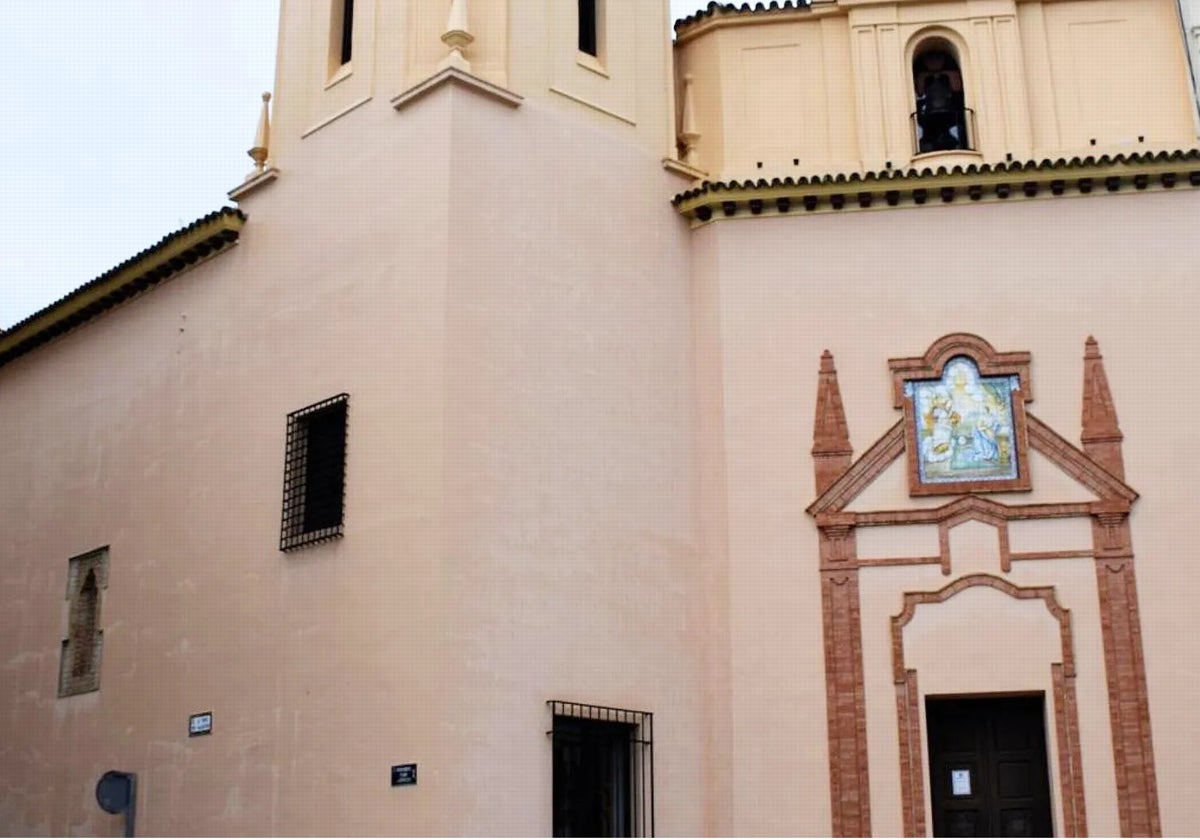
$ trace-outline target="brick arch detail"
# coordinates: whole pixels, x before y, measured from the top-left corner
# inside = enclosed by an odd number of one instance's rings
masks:
[[[972,574],[959,579],[935,592],[905,592],[903,611],[892,619],[893,680],[896,690],[900,753],[901,793],[905,836],[913,837],[926,835],[924,772],[922,756],[923,737],[920,722],[920,694],[917,681],[917,670],[905,667],[903,630],[914,617],[919,605],[944,603],[965,590],[977,587],[992,588],[1018,600],[1041,600],[1060,627],[1061,661],[1051,665],[1059,770],[1060,792],[1064,815],[1063,834],[1069,837],[1087,836],[1087,828],[1075,678],[1074,651],[1070,614],[1058,601],[1053,587],[1019,587],[1001,578],[987,574]]]
[[[1033,393],[1030,378],[1031,356],[1026,352],[999,352],[988,342],[980,336],[968,333],[954,333],[942,337],[933,343],[922,356],[902,359],[889,359],[889,367],[892,371],[894,408],[901,409],[904,405],[904,382],[909,379],[926,378],[930,379],[942,377],[947,362],[958,356],[969,356],[977,366],[981,376],[1012,374],[1018,377],[1020,384],[1020,397],[1023,402],[1033,402]]]
[[[1011,543],[1008,522],[1004,517],[979,506],[970,506],[938,523],[939,559],[943,576],[951,576],[950,532],[954,527],[969,521],[975,521],[991,526],[996,530],[999,543],[1001,570],[1006,573],[1011,572],[1012,558]]]
[[[1023,408],[1033,399],[1028,353],[1000,353],[980,336],[956,332],[935,341],[922,357],[889,360],[896,408],[904,408],[903,380],[918,375],[936,376],[955,355],[971,356],[983,374],[1006,373],[1019,377],[1021,413],[1025,416],[1028,448],[1039,453],[1098,497],[1090,502],[1006,504],[979,496],[972,487],[940,507],[853,512],[846,509],[874,480],[905,454],[908,418],[900,419],[856,460],[849,440],[832,354],[823,354],[816,412],[814,455],[818,496],[806,510],[818,529],[825,654],[833,836],[869,836],[870,818],[858,570],[868,567],[938,565],[949,576],[948,530],[961,521],[976,519],[996,526],[1001,536],[1001,570],[1008,574],[1013,562],[1087,557],[1095,561],[1121,832],[1123,836],[1160,836],[1161,828],[1129,514],[1139,494],[1126,483],[1120,450],[1122,437],[1097,342],[1089,336],[1085,353],[1082,450]],[[1012,553],[1006,538],[1010,521],[1079,517],[1092,520],[1092,546],[1066,551]],[[856,532],[861,527],[938,524],[940,556],[863,559],[857,556]],[[1073,666],[1069,673],[1064,662],[1054,666],[1054,681],[1060,741],[1076,752],[1060,755],[1060,767],[1072,767],[1072,796],[1062,800],[1082,804],[1082,780],[1078,774],[1078,739]],[[904,736],[905,711],[917,698],[915,674],[897,687]],[[1066,816],[1080,835],[1087,829],[1083,812],[1073,810]],[[901,786],[924,785],[909,765]],[[919,744],[920,731],[908,728],[910,743]]]

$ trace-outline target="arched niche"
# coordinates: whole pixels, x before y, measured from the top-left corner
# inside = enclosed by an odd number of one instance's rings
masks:
[[[952,152],[970,152],[978,149],[978,134],[972,102],[970,58],[965,40],[955,31],[946,27],[931,27],[919,31],[908,42],[905,53],[910,107],[910,129],[912,133],[914,156]]]

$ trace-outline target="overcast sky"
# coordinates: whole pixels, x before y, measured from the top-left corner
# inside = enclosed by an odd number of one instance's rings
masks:
[[[239,183],[253,164],[245,153],[252,140],[262,91],[272,90],[279,0],[37,0],[19,3],[8,0],[0,27],[0,100],[7,115],[0,146],[0,327],[10,326],[194,220],[228,203],[225,192]],[[704,0],[670,0],[676,19],[707,5]]]

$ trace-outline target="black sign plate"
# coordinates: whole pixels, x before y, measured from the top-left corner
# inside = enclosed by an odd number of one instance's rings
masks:
[[[414,762],[413,764],[394,765],[391,769],[391,785],[394,787],[398,786],[415,785],[417,782],[417,766]]]

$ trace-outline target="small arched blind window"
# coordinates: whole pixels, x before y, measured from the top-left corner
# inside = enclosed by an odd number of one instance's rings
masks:
[[[73,611],[72,617],[75,623],[71,630],[71,636],[75,643],[72,655],[71,676],[77,678],[85,675],[92,662],[97,628],[99,591],[94,570],[89,570],[84,584],[80,591],[78,609]]]
[[[98,689],[103,635],[100,626],[102,594],[107,578],[108,552],[104,549],[71,559],[69,564],[67,597],[69,602],[67,636],[62,643],[62,655],[60,667],[59,692],[60,697],[90,692]]]

